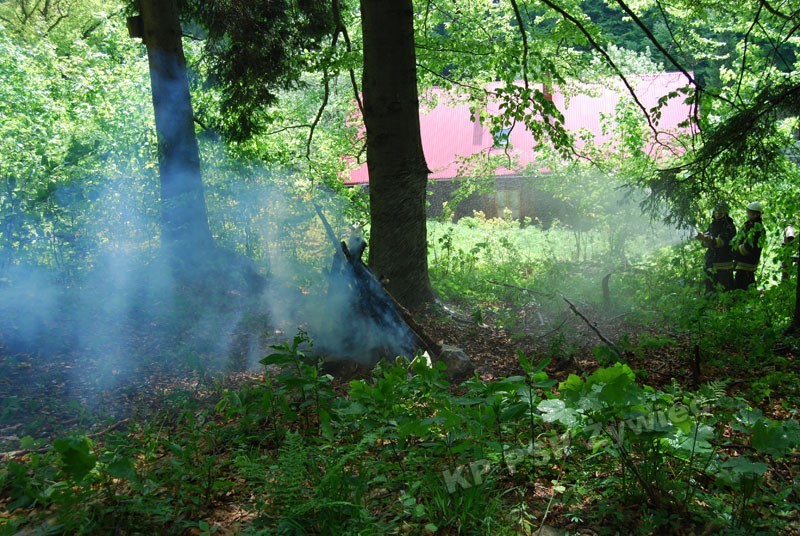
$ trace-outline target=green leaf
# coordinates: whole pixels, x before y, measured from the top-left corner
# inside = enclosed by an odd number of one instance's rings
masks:
[[[542,413],[542,419],[546,422],[558,422],[568,426],[572,426],[578,422],[577,412],[571,408],[567,408],[565,402],[559,399],[548,399],[539,403],[538,408]]]
[[[736,475],[751,476],[760,476],[764,474],[768,468],[768,465],[762,462],[754,462],[747,457],[741,456],[743,457],[730,458],[723,463],[721,467]]]
[[[518,403],[510,406],[506,408],[501,412],[500,417],[500,421],[513,421],[517,419],[523,415],[528,411],[529,407],[529,403]]]
[[[613,349],[607,346],[599,346],[594,348],[592,352],[595,358],[599,364],[603,365],[608,363],[612,363],[620,357]]]
[[[751,427],[764,418],[763,413],[759,408],[747,408],[742,410],[734,416],[736,422],[731,424],[732,428],[741,432],[747,432]]]
[[[319,415],[320,429],[323,437],[328,440],[332,441],[334,437],[334,433],[333,429],[331,425],[331,417],[329,413],[325,409],[319,408]]]
[[[80,481],[95,467],[97,459],[91,451],[92,443],[89,438],[81,436],[71,436],[66,438],[62,438],[55,440],[54,445],[55,450],[59,453],[64,471],[76,481]]]
[[[259,360],[259,363],[265,365],[284,365],[293,362],[293,358],[290,354],[278,353],[270,354]]]
[[[525,356],[524,352],[520,350],[518,353],[518,357],[521,367],[526,374],[530,374],[533,373],[533,366],[530,360]]]
[[[791,452],[800,439],[800,426],[797,421],[793,420],[782,422],[763,419],[755,423],[752,429],[751,444],[757,451],[779,458],[785,456]]]
[[[539,371],[541,372],[535,372],[531,377],[532,386],[536,388],[543,389],[549,389],[556,384],[556,380],[552,379],[548,376],[546,372]]]
[[[693,426],[685,433],[681,430],[670,442],[674,448],[689,452],[693,452],[697,453],[704,452],[710,452],[714,449],[710,442],[716,436],[713,427],[702,424]]]
[[[559,384],[559,391],[567,398],[571,400],[575,400],[582,395],[586,387],[586,383],[581,378],[574,374],[570,374],[567,379]]]
[[[128,457],[118,458],[106,466],[106,471],[110,476],[114,478],[134,481],[138,480],[138,475],[136,472],[134,464],[132,459]]]
[[[343,416],[351,416],[364,415],[368,413],[368,410],[366,406],[359,402],[352,402],[334,410],[338,415]]]

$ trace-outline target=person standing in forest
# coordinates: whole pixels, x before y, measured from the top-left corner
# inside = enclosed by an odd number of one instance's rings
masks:
[[[760,202],[752,202],[747,207],[747,220],[744,226],[736,236],[732,244],[734,259],[734,288],[744,290],[756,285],[755,274],[766,239],[766,235],[762,220],[763,207]]]
[[[731,290],[733,286],[733,254],[730,243],[736,234],[736,229],[733,221],[730,217],[728,204],[721,200],[714,208],[711,222],[707,231],[703,233],[698,233],[696,238],[701,241],[706,250],[704,271],[705,275],[706,292],[710,293],[720,288],[724,291]]]

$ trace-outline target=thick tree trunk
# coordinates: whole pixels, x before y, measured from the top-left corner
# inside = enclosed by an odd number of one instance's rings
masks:
[[[209,227],[200,167],[199,151],[194,128],[188,81],[182,45],[182,35],[176,0],[140,0],[143,39],[147,48],[158,142],[161,191],[161,218],[162,242],[180,264],[190,265],[213,248],[213,240]]]
[[[411,0],[360,0],[364,54],[363,84],[364,112],[367,140],[367,161],[370,185],[371,231],[370,235],[369,264],[376,273],[388,278],[387,288],[403,306],[414,309],[433,299],[428,273],[426,216],[425,207],[428,170],[423,152],[420,131],[413,24],[413,4]]]
[[[796,277],[795,306],[793,315],[792,328],[795,333],[800,333],[800,238],[798,238],[798,254],[796,258]]]

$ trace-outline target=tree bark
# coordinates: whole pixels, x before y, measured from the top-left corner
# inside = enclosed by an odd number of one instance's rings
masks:
[[[182,34],[176,0],[140,0],[140,8],[144,42],[147,48],[157,135],[161,198],[161,219],[162,243],[179,263],[189,266],[213,248],[213,239],[210,231],[200,168],[199,150],[194,127],[188,80],[182,44]]]
[[[367,165],[369,174],[371,223],[369,263],[374,272],[388,279],[387,288],[402,306],[413,309],[433,300],[427,265],[427,235],[425,207],[428,170],[421,143],[413,22],[413,4],[411,0],[361,0],[364,64],[362,85],[367,144]]]
[[[797,239],[798,245],[798,254],[796,258],[796,280],[795,303],[792,322],[790,326],[790,330],[794,334],[800,333],[800,238]]]

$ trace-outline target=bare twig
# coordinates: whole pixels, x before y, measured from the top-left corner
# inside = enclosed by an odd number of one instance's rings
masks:
[[[521,64],[522,69],[522,73],[525,89],[529,90],[529,84],[527,67],[529,51],[526,29],[516,0],[511,0],[511,4],[513,8],[519,29],[522,41],[522,52],[523,52]]]
[[[493,280],[487,280],[488,283],[495,285],[502,286],[519,290],[535,294],[538,294],[547,297],[554,297],[554,295],[528,288],[514,285]]]
[[[15,458],[19,458],[28,454],[35,453],[43,453],[49,451],[52,447],[52,445],[48,445],[35,449],[23,449],[21,450],[4,452],[0,453],[0,460],[5,461]],[[126,418],[111,425],[104,429],[94,433],[86,435],[87,438],[94,438],[99,437],[117,429],[126,424],[130,420]]]
[[[647,121],[649,127],[658,141],[659,137],[659,132],[654,123],[650,114],[639,98],[629,81],[620,68],[613,60],[608,53],[592,35],[586,26],[562,7],[549,0],[542,0],[546,5],[560,14],[565,19],[574,25],[584,36],[588,40],[590,44],[603,58],[622,82],[628,91],[637,107],[641,110]]]
[[[566,317],[560,324],[551,330],[544,334],[537,337],[537,339],[542,339],[550,335],[555,332],[560,330],[567,321]]]
[[[570,309],[586,323],[598,336],[604,343],[617,353],[618,356],[622,356],[622,352],[615,346],[615,344],[602,334],[596,326],[596,324],[591,321],[577,309],[577,307],[567,298],[562,296],[565,302],[569,305]]]
[[[341,6],[339,0],[333,0],[333,8],[337,33],[341,33],[348,53],[352,53],[352,45],[346,25],[343,20]],[[352,67],[348,69],[351,84],[353,88],[355,99],[362,117],[364,113],[362,101],[354,70]]]

